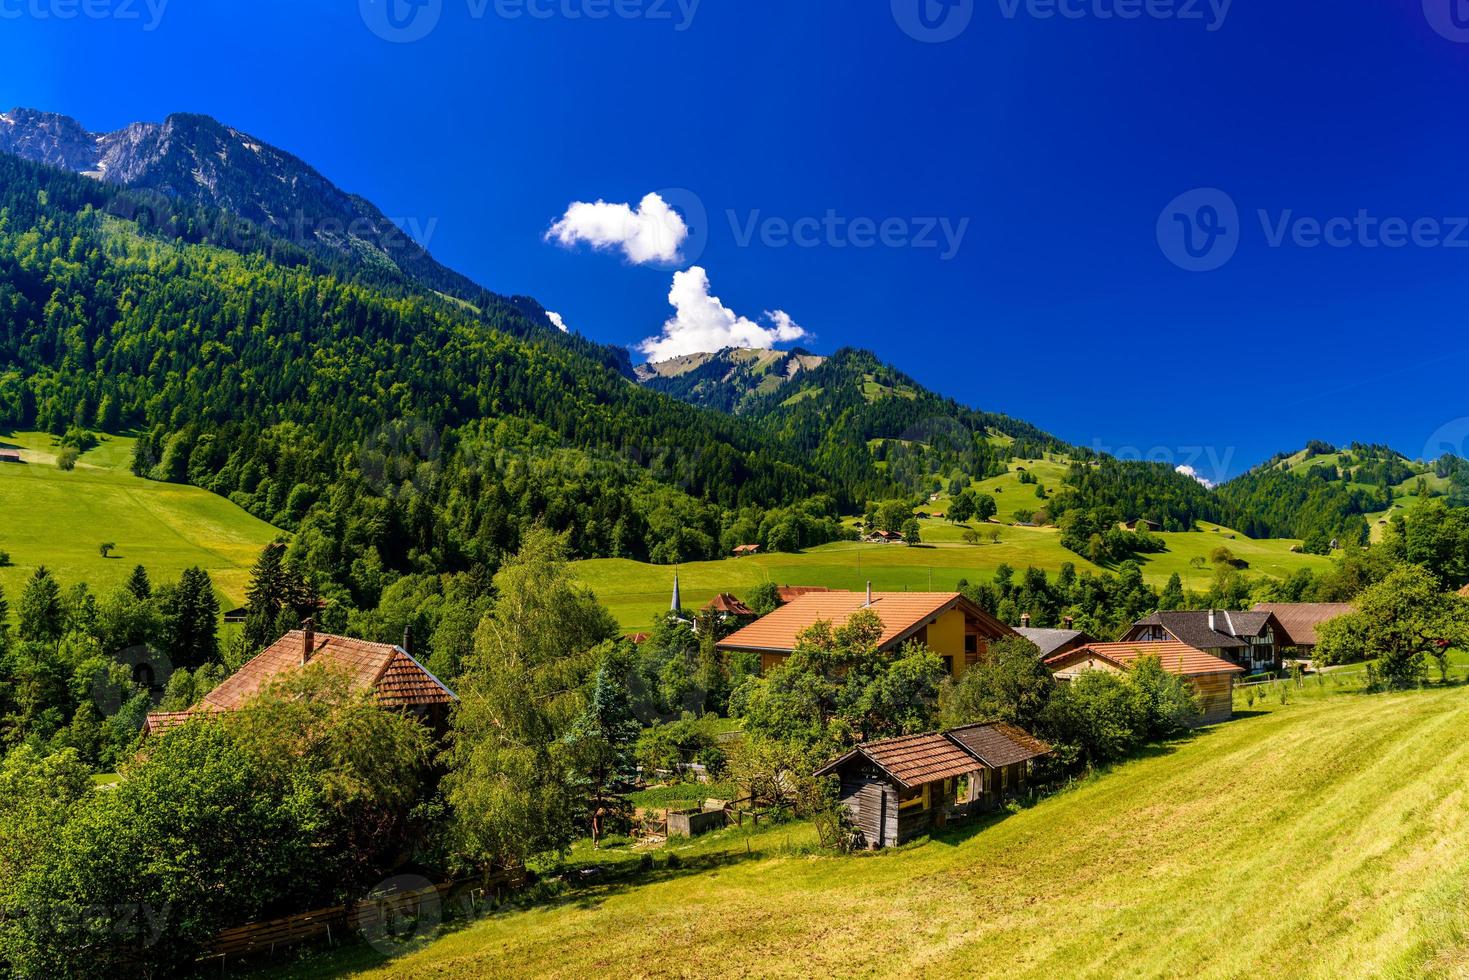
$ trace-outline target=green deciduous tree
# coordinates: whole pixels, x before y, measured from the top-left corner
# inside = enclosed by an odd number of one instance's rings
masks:
[[[571,576],[565,560],[565,540],[541,528],[526,534],[521,551],[494,577],[499,600],[477,631],[474,651],[467,660],[458,688],[462,701],[454,719],[446,789],[453,810],[459,847],[476,863],[522,862],[534,854],[563,849],[577,834],[584,808],[566,735],[585,709],[584,687],[617,628],[610,616]]]
[[[1366,589],[1357,599],[1357,611],[1322,625],[1317,654],[1322,663],[1332,664],[1362,657],[1375,658],[1377,675],[1390,687],[1404,687],[1417,683],[1426,674],[1428,657],[1444,656],[1450,647],[1469,647],[1469,599],[1447,592],[1437,578],[1422,566],[1408,565],[1391,572],[1384,580]]]

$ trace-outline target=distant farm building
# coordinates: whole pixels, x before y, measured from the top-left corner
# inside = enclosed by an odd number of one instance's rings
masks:
[[[223,613],[223,622],[227,624],[244,624],[248,616],[248,608],[242,606],[227,611]]]
[[[1015,726],[999,723],[967,726],[940,733],[915,735],[861,744],[815,772],[816,777],[836,775],[840,782],[839,798],[867,848],[893,847],[944,826],[952,819],[992,810],[1027,786],[1034,761],[1051,753],[1052,747]]]
[[[1200,712],[1195,724],[1206,725],[1229,720],[1232,716],[1233,682],[1243,672],[1243,668],[1186,644],[1174,641],[1158,642],[1126,642],[1091,644],[1049,658],[1044,662],[1058,682],[1067,683],[1089,670],[1126,671],[1144,657],[1157,657],[1164,671],[1183,678],[1199,698]]]
[[[815,593],[822,593],[831,591],[828,587],[814,586],[778,586],[777,591],[778,600],[782,605],[787,604],[804,595]]]
[[[895,652],[911,640],[924,644],[941,657],[951,675],[957,677],[969,666],[979,661],[993,641],[1017,634],[959,593],[865,593],[828,591],[803,594],[768,615],[734,633],[717,645],[722,651],[759,653],[762,671],[770,671],[793,653],[799,635],[820,621],[844,625],[853,614],[868,608],[878,616],[885,629],[877,644],[880,651]]]
[[[1348,603],[1261,603],[1254,606],[1254,611],[1272,613],[1282,629],[1280,640],[1281,646],[1292,649],[1302,658],[1311,658],[1319,641],[1317,630],[1322,624],[1354,612],[1356,607]]]
[[[704,607],[704,611],[713,614],[722,621],[739,620],[752,620],[757,618],[757,614],[739,599],[729,593],[724,593],[717,596]]]
[[[1277,618],[1268,611],[1233,611],[1212,610],[1158,612],[1135,623],[1119,640],[1129,642],[1180,642],[1240,666],[1251,672],[1279,670],[1282,664],[1280,648],[1286,634]]]
[[[903,534],[897,532],[882,530],[878,530],[866,535],[862,540],[866,543],[902,543],[904,540]]]
[[[0,463],[9,463],[20,464],[24,462],[18,450],[0,450]]]
[[[313,664],[324,664],[345,674],[356,691],[370,691],[379,705],[413,714],[440,735],[447,730],[448,710],[458,697],[410,654],[411,640],[405,635],[404,647],[327,634],[317,634],[310,626],[287,634],[253,658],[186,712],[154,712],[148,716],[144,733],[155,734],[199,717],[240,710],[252,699],[278,681]]]
[[[734,557],[743,557],[756,555],[760,553],[762,547],[758,544],[747,544],[738,546],[733,549]]]
[[[1155,533],[1163,531],[1163,526],[1158,522],[1147,519],[1139,518],[1124,523],[1124,526],[1129,530],[1135,531],[1141,528],[1147,531]]]

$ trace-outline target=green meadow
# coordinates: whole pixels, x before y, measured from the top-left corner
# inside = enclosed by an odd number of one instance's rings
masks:
[[[55,466],[56,450],[49,434],[23,432],[0,435],[0,448],[21,449],[24,464],[0,464],[0,549],[9,553],[12,565],[0,569],[0,583],[13,601],[38,564],[48,567],[65,587],[83,581],[99,593],[122,583],[135,565],[144,564],[156,582],[175,578],[188,566],[205,568],[225,601],[242,603],[251,567],[263,546],[281,533],[225,499],[195,487],[154,482],[133,476],[129,470],[132,439],[112,435],[81,457],[73,471],[65,473]],[[109,558],[103,558],[98,547],[104,542],[116,544]]]
[[[1020,571],[1030,565],[1054,573],[1069,561],[1079,570],[1106,571],[1060,546],[1059,533],[1055,528],[1024,528],[974,522],[967,526],[981,532],[982,542],[974,546],[961,541],[965,527],[931,519],[922,522],[921,546],[837,542],[794,554],[778,553],[685,564],[678,571],[684,605],[693,609],[722,591],[742,595],[761,581],[860,590],[870,581],[878,591],[954,590],[961,579],[987,582],[1002,564]],[[1206,524],[1197,532],[1163,534],[1169,551],[1143,557],[1144,579],[1160,588],[1176,572],[1188,587],[1204,591],[1214,575],[1208,557],[1217,547],[1228,547],[1236,557],[1250,562],[1249,574],[1283,577],[1301,568],[1327,570],[1329,559],[1290,551],[1299,542],[1288,540],[1253,540],[1228,529]],[[592,559],[576,563],[577,574],[628,630],[645,628],[670,605],[674,568],[621,559]],[[990,531],[999,531],[999,543],[989,542]],[[1202,559],[1205,567],[1196,567],[1194,559]]]
[[[1258,705],[1233,721],[1167,745],[1019,811],[960,826],[886,854],[843,857],[820,852],[804,824],[726,831],[659,851],[653,872],[617,874],[523,910],[500,912],[454,930],[395,960],[361,946],[281,971],[281,975],[387,978],[787,976],[1222,977],[1455,977],[1469,973],[1469,799],[1463,773],[1469,762],[1469,689],[1459,686],[1384,696],[1343,691]],[[622,847],[594,856],[583,848],[572,860],[633,863],[637,856]]]

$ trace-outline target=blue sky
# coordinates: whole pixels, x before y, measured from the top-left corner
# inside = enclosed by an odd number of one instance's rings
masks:
[[[1385,441],[1416,457],[1441,426],[1467,431],[1465,301],[1469,270],[1466,98],[1469,86],[1469,40],[1443,0],[1349,0],[1326,7],[1262,0],[962,0],[926,0],[926,28],[915,0],[436,0],[395,11],[414,41],[390,27],[384,0],[205,2],[186,0],[0,0],[0,103],[66,112],[99,131],[181,110],[207,113],[297,154],[392,216],[423,227],[438,258],[500,292],[534,295],[582,334],[631,347],[662,330],[675,273],[697,263],[722,306],[766,328],[765,311],[783,311],[819,352],[861,345],[964,403],[1025,418],[1075,443],[1184,462],[1215,478],[1312,439]],[[676,261],[636,265],[619,250],[560,246],[544,237],[573,201],[636,204],[656,190],[678,209],[708,215]],[[803,246],[784,241],[781,228],[814,217],[822,226]],[[888,243],[853,244],[851,230],[887,228]]]

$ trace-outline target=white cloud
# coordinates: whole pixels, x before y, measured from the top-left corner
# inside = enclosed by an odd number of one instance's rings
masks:
[[[782,310],[768,311],[765,316],[772,326],[766,327],[736,314],[710,293],[710,281],[705,268],[694,266],[687,271],[675,273],[669,299],[676,312],[664,325],[661,336],[645,339],[637,348],[653,362],[693,353],[713,352],[732,347],[767,349],[777,343],[798,340],[809,334]]]
[[[674,263],[678,261],[681,247],[689,236],[689,229],[683,218],[656,193],[650,193],[642,199],[636,210],[627,204],[574,202],[546,234],[546,239],[569,248],[584,242],[596,249],[619,248],[630,262],[640,265],[653,262]]]
[[[1185,464],[1176,467],[1176,472],[1194,479],[1207,488],[1211,489],[1215,489],[1215,483],[1199,474],[1192,466]]]
[[[564,333],[569,332],[562,315],[556,312],[547,310],[546,315],[552,324]]]

